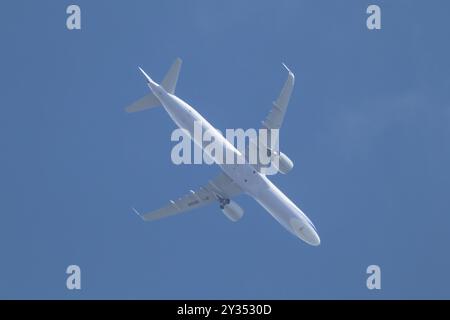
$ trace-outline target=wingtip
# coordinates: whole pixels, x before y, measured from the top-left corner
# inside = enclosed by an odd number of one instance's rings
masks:
[[[141,218],[142,218],[142,215],[133,207],[131,207],[135,214]]]

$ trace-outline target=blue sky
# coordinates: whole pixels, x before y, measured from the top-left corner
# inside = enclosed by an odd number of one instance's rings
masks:
[[[450,298],[449,256],[450,232],[450,99],[448,1],[353,1],[332,1],[75,1],[82,9],[82,31],[68,31],[65,26],[67,1],[3,1],[0,16],[0,140],[1,152],[0,165],[0,298],[85,298],[164,299],[168,298],[333,299]],[[162,108],[129,115],[122,108],[148,91],[136,67],[140,65],[158,81],[178,55],[184,62],[176,92],[219,129],[257,127],[267,114],[287,75],[280,62],[285,62],[296,73],[296,85],[281,134],[281,149],[296,163],[293,172],[271,179],[312,219],[323,241],[320,247],[310,247],[288,233],[253,200],[242,195],[235,200],[247,211],[240,223],[229,222],[216,205],[148,225],[132,214],[131,205],[146,211],[166,204],[168,200],[198,187],[220,171],[216,166],[174,166],[170,160],[172,123]],[[72,263],[82,267],[82,291],[67,291],[65,268]],[[370,31],[365,27],[367,5],[378,4],[382,11],[382,30]],[[373,263],[382,267],[382,290],[366,289],[366,268]]]

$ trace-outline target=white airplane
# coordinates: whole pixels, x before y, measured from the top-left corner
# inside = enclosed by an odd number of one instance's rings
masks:
[[[209,204],[217,202],[225,215],[232,221],[238,221],[243,215],[243,209],[236,203],[229,199],[244,192],[253,198],[290,232],[310,245],[317,246],[321,243],[315,227],[306,215],[255,166],[245,161],[245,164],[220,164],[222,171],[216,178],[209,181],[207,185],[189,193],[175,201],[171,201],[167,206],[152,212],[141,214],[133,208],[134,211],[146,221],[151,221],[180,213]],[[174,94],[182,61],[178,58],[173,64],[160,85],[155,82],[140,68],[152,93],[150,93],[126,108],[126,112],[136,112],[162,105],[171,118],[179,128],[185,129],[195,144],[204,149],[204,142],[195,138],[193,130],[195,122],[200,123],[204,132],[209,131],[214,140],[222,142],[228,153],[232,152],[238,157],[243,156],[230,142],[191,106]],[[294,74],[283,64],[288,72],[288,77],[280,94],[267,118],[262,123],[264,128],[271,129],[277,129],[281,127],[294,84]],[[271,155],[278,157],[279,162],[278,169],[281,173],[286,173],[292,169],[293,163],[283,152],[278,152]],[[272,150],[268,149],[269,155]],[[214,160],[214,155],[210,155]]]

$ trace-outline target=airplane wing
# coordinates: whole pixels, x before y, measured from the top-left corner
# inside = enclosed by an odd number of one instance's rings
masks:
[[[293,88],[294,87],[295,77],[289,68],[283,63],[283,66],[287,69],[288,73],[288,77],[283,87],[277,100],[273,102],[273,106],[271,110],[265,119],[262,123],[263,127],[269,129],[280,129],[282,125]]]
[[[154,211],[142,214],[133,209],[144,221],[152,221],[185,212],[195,208],[198,208],[217,201],[218,203],[222,199],[228,199],[241,193],[243,191],[234,182],[233,180],[223,173],[220,173],[217,177],[209,181],[206,186],[200,188],[196,191],[191,190],[185,195],[175,200],[170,200],[169,204],[164,207]]]
[[[265,144],[263,140],[261,145],[257,143],[257,148],[264,146],[267,151],[268,155],[274,150],[279,150],[278,140],[279,132],[275,138],[274,132],[272,132],[272,129],[276,129],[279,130],[282,126],[293,89],[295,81],[295,77],[292,71],[283,63],[283,65],[288,72],[288,76],[280,93],[276,101],[273,102],[272,108],[266,118],[262,122],[262,129],[268,129],[267,134],[267,144]],[[259,163],[255,165],[256,170],[261,172],[261,168],[266,166]],[[246,155],[249,154],[247,145]],[[272,143],[273,138],[274,142]]]

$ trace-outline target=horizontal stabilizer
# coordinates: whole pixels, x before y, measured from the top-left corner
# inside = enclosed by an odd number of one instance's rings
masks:
[[[182,60],[178,57],[173,63],[169,70],[165,76],[161,84],[162,86],[168,93],[173,94],[175,93],[175,91],[182,63]]]
[[[127,107],[126,107],[125,111],[131,113],[136,112],[156,107],[161,105],[160,101],[157,98],[153,93],[150,93],[145,96]]]

